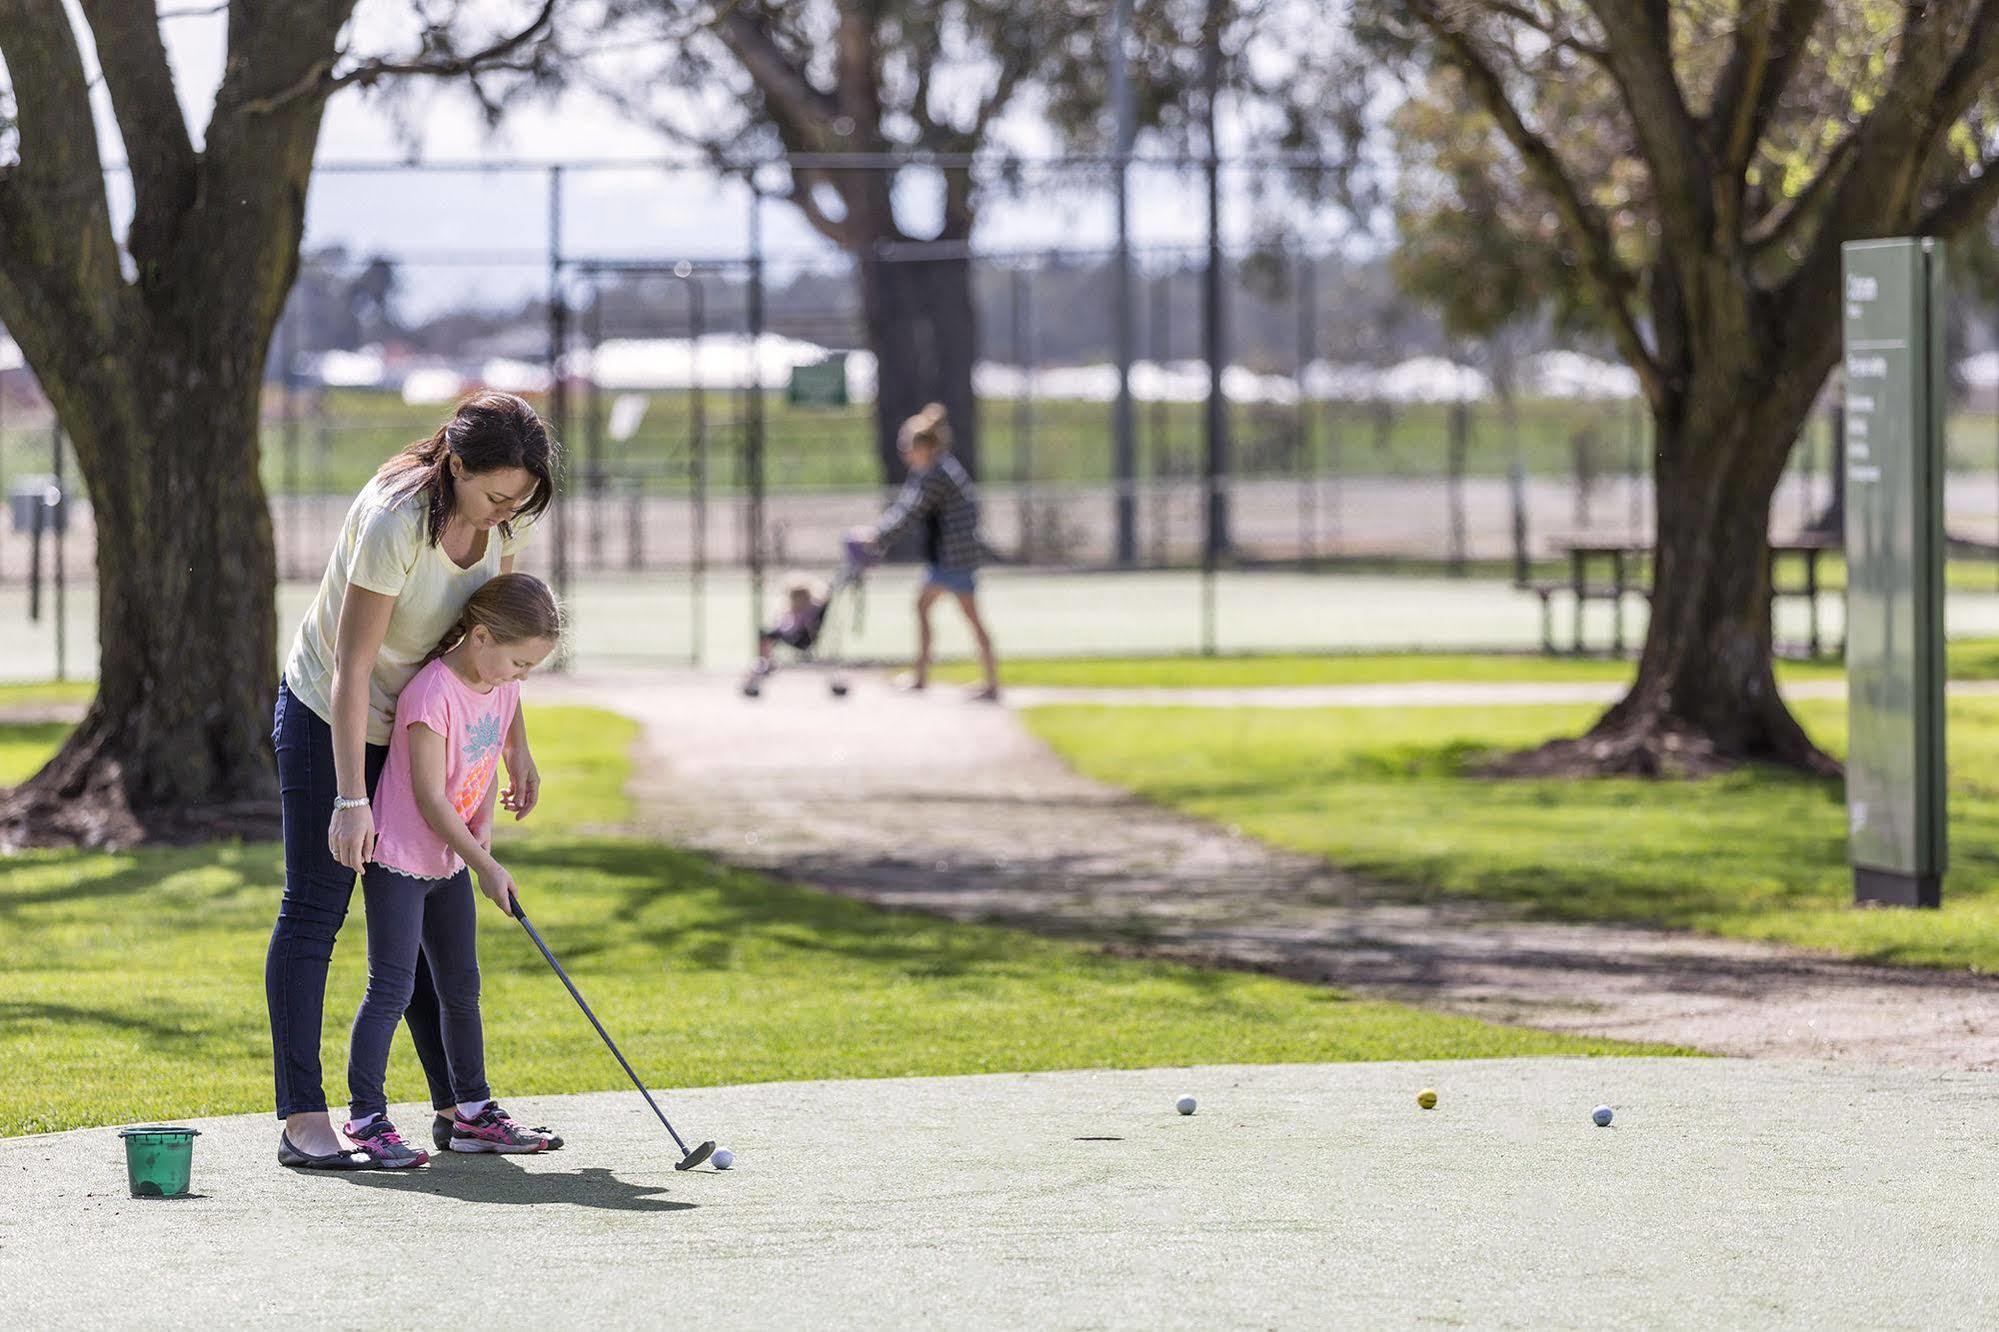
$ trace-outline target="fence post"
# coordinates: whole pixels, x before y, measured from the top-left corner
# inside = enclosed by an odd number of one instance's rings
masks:
[[[1012,353],[1018,374],[1014,405],[1013,465],[1014,469],[1016,516],[1018,532],[1017,556],[1022,563],[1032,562],[1032,514],[1029,499],[1030,476],[1027,464],[1033,420],[1028,322],[1029,318],[1029,272],[1016,267],[1011,274],[1011,333]]]
[[[1151,497],[1150,509],[1152,533],[1153,563],[1164,566],[1172,559],[1171,522],[1174,478],[1177,474],[1172,451],[1171,406],[1162,392],[1152,403],[1150,415],[1149,461],[1146,478]],[[1170,317],[1173,273],[1169,273],[1148,283],[1148,357],[1156,367],[1163,367],[1170,359]]]
[[[593,268],[588,270],[590,278],[589,305],[585,314],[584,338],[589,351],[589,375],[584,385],[585,401],[584,434],[589,511],[587,534],[590,567],[600,571],[604,568],[603,541],[604,506],[603,431],[601,416],[601,397],[597,363],[602,341],[602,273]]]
[[[691,396],[690,407],[690,478],[693,552],[690,624],[690,665],[701,665],[705,624],[705,578],[707,562],[707,443],[704,382],[699,359],[705,334],[705,291],[699,275],[692,274],[691,265],[683,276],[689,295]]]
[[[1207,444],[1202,582],[1202,653],[1209,656],[1217,652],[1216,599],[1217,563],[1229,543],[1227,499],[1222,488],[1228,465],[1227,406],[1223,390],[1228,345],[1224,326],[1223,263],[1220,205],[1220,154],[1217,131],[1218,104],[1221,87],[1220,30],[1222,7],[1220,0],[1209,0],[1204,37],[1204,74],[1205,166],[1207,217],[1207,260],[1204,275],[1204,350],[1209,364],[1209,388],[1206,411]]]
[[[751,380],[746,438],[748,496],[751,641],[755,639],[762,617],[764,572],[763,561],[765,458],[763,383],[761,373],[760,344],[764,321],[764,272],[761,189],[753,169],[748,177],[751,191],[750,243],[751,247],[747,314],[750,346]]]
[[[1461,399],[1453,403],[1449,417],[1447,496],[1450,529],[1448,559],[1450,572],[1455,576],[1463,576],[1466,570],[1466,519],[1464,497],[1464,477],[1467,460],[1469,429],[1469,405]]]
[[[1114,0],[1111,63],[1114,134],[1116,242],[1114,260],[1114,336],[1117,365],[1117,389],[1113,413],[1114,557],[1116,564],[1127,567],[1136,562],[1136,466],[1133,401],[1130,381],[1134,336],[1132,313],[1132,261],[1129,232],[1129,162],[1133,120],[1127,44],[1131,0]]]
[[[1326,402],[1326,427],[1325,472],[1331,477],[1331,491],[1326,497],[1327,525],[1333,555],[1337,558],[1343,551],[1343,447],[1342,434],[1343,418],[1338,400],[1334,398]],[[1320,484],[1315,476],[1315,492]]]
[[[1644,526],[1642,485],[1644,470],[1642,463],[1644,425],[1641,410],[1641,399],[1634,396],[1630,401],[1628,416],[1629,454],[1629,482],[1630,538],[1634,543]]]
[[[1216,119],[1220,80],[1218,42],[1211,33],[1205,47],[1207,93],[1205,111],[1207,135],[1205,166],[1207,214],[1207,255],[1203,281],[1204,305],[1204,352],[1209,366],[1209,389],[1206,407],[1207,449],[1206,467],[1204,560],[1211,564],[1230,546],[1228,505],[1222,481],[1229,468],[1227,404],[1224,394],[1224,374],[1227,362],[1226,309],[1223,289],[1224,267],[1220,210],[1220,159],[1216,133]],[[1210,0],[1211,19],[1218,0]]]
[[[1513,573],[1516,586],[1525,587],[1532,581],[1527,508],[1525,467],[1517,456],[1509,462],[1508,474],[1512,521]]]
[[[43,579],[43,535],[48,519],[49,509],[45,500],[34,505],[30,522],[29,595],[29,620],[34,623],[40,623]]]
[[[54,574],[53,578],[55,647],[55,680],[60,683],[67,679],[65,539],[70,511],[65,485],[63,449],[64,436],[58,417],[52,429],[51,447],[54,488],[51,497],[55,502],[51,515]]]
[[[296,552],[303,509],[300,475],[300,425],[297,406],[298,358],[295,308],[289,304],[280,326],[280,355],[282,359],[282,437],[284,482],[288,502],[291,552],[280,552],[281,578],[286,576],[283,566],[290,565],[290,576],[297,576],[298,560],[283,557]]]
[[[1295,444],[1300,512],[1300,532],[1301,555],[1307,564],[1315,565],[1317,558],[1317,520],[1316,469],[1313,465],[1314,442],[1313,419],[1306,385],[1310,366],[1315,353],[1316,316],[1315,265],[1309,254],[1301,250],[1296,274],[1297,336],[1295,391]]]
[[[551,374],[551,414],[558,442],[568,444],[569,409],[563,362],[568,338],[567,303],[562,289],[564,260],[562,250],[563,167],[559,164],[548,167],[548,266],[549,370]],[[568,503],[571,489],[564,474],[558,472],[553,510],[553,572],[559,598],[568,603],[572,597],[568,548]]]

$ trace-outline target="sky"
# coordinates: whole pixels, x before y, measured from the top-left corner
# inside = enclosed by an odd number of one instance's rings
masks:
[[[442,172],[348,170],[355,163],[530,161],[541,165],[578,157],[655,162],[676,152],[662,137],[589,94],[569,93],[555,103],[519,107],[496,130],[488,127],[467,95],[441,84],[408,90],[397,115],[383,96],[359,89],[343,90],[328,106],[308,214],[307,251],[338,244],[358,255],[384,254],[400,260],[406,315],[463,303],[503,307],[543,288],[549,233],[549,177],[545,169]],[[568,171],[562,189],[564,251],[573,255],[703,259],[742,257],[749,245],[749,204],[746,190],[703,169],[676,172],[637,167],[612,171]],[[1107,246],[1115,233],[1108,192],[1042,191],[1021,199],[989,198],[983,208],[977,243],[991,251]],[[182,103],[198,142],[223,65],[227,20],[205,0],[161,0],[162,26]],[[1137,244],[1199,244],[1206,219],[1199,181],[1140,168],[1133,179],[1133,233]],[[411,0],[361,0],[349,36],[351,49],[376,55],[412,49]],[[765,208],[765,252],[778,257],[827,255],[828,247],[793,208],[782,204]],[[464,0],[463,13],[494,30],[533,6],[526,0]],[[99,84],[100,135],[109,161],[122,157],[109,104]],[[1223,210],[1232,237],[1246,238],[1250,208],[1231,198]],[[1030,123],[1012,124],[1015,141],[1039,139]],[[923,181],[909,186],[921,198]]]

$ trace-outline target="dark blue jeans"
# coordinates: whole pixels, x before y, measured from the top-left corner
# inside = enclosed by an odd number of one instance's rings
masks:
[[[353,1119],[387,1113],[385,1077],[394,1029],[412,1000],[418,965],[427,963],[435,981],[454,1102],[467,1103],[491,1099],[485,1075],[479,997],[476,902],[469,869],[443,880],[417,879],[372,863],[362,875],[366,907],[369,980],[352,1029],[348,1074]]]
[[[274,1055],[277,1117],[326,1109],[320,1054],[326,979],[335,939],[348,910],[356,875],[334,859],[327,843],[333,804],[338,793],[330,725],[293,695],[281,680],[274,712],[273,736],[280,787],[286,879],[280,910],[267,953],[266,986]],[[429,1084],[433,1107],[441,1109],[454,1103],[442,1036],[437,994],[426,964],[419,957],[405,1019]],[[386,758],[386,746],[368,746],[365,782],[371,796]]]

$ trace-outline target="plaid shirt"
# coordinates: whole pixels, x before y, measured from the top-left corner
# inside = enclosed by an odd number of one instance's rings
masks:
[[[982,547],[978,534],[978,505],[974,484],[955,458],[946,453],[928,472],[911,472],[877,527],[877,540],[885,547],[913,525],[922,523],[924,557],[929,564],[947,570],[976,570],[981,563]]]

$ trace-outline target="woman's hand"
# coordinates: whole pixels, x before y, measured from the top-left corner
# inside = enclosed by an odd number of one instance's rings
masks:
[[[513,916],[513,902],[516,885],[510,874],[496,862],[491,862],[489,869],[477,872],[478,886],[483,895],[490,899],[509,917]]]
[[[363,871],[373,854],[376,843],[376,830],[371,810],[366,804],[338,810],[333,815],[329,826],[328,843],[331,854],[338,863],[358,873]]]
[[[501,806],[512,812],[517,821],[525,819],[538,804],[540,779],[537,766],[529,749],[524,744],[504,755],[510,781],[501,797]]]

